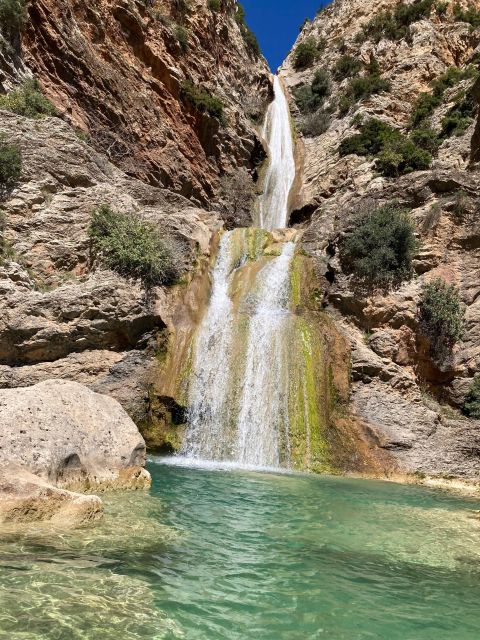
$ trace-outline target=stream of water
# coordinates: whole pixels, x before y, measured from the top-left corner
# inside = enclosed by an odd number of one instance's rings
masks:
[[[189,427],[180,453],[188,459],[231,460],[239,464],[263,467],[280,467],[282,456],[284,465],[288,467],[288,400],[289,396],[288,343],[290,285],[289,276],[296,245],[286,241],[277,255],[265,260],[261,251],[253,256],[249,229],[224,233],[212,277],[212,292],[209,307],[196,337],[189,393]],[[268,231],[286,227],[288,220],[288,199],[295,177],[295,162],[288,104],[279,77],[274,77],[274,99],[267,112],[263,134],[269,149],[269,161],[264,184],[264,193],[259,199],[259,227]],[[249,285],[248,295],[239,314],[235,314],[234,293],[237,276],[248,260],[258,260],[259,268]],[[242,241],[242,252],[237,252],[239,236]],[[238,349],[239,340],[244,342],[245,349]],[[261,243],[266,236],[259,235]]]

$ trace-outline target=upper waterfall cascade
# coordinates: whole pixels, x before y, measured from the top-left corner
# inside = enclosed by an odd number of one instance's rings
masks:
[[[288,221],[288,200],[295,178],[295,171],[294,148],[292,136],[289,108],[285,94],[278,76],[274,77],[274,100],[270,105],[265,120],[263,135],[268,144],[269,154],[269,163],[265,178],[265,185],[264,192],[259,201],[259,227],[270,230],[287,227]]]
[[[231,461],[241,465],[269,467],[289,466],[289,413],[291,409],[291,383],[288,363],[293,316],[290,310],[291,286],[291,267],[295,252],[295,231],[289,230],[279,231],[287,226],[289,196],[295,177],[295,162],[288,104],[279,79],[274,77],[275,98],[268,110],[263,133],[269,145],[269,163],[265,178],[264,193],[259,200],[259,228],[237,229],[223,234],[212,276],[212,290],[209,307],[196,336],[189,387],[188,427],[181,453],[188,458],[218,461]]]

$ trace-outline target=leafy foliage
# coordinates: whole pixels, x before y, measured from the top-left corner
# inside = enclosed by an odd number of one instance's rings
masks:
[[[6,143],[3,137],[0,136],[0,197],[4,197],[12,190],[19,179],[21,174],[22,162],[21,154],[20,150],[17,146]]]
[[[348,55],[342,55],[337,61],[335,65],[333,75],[335,79],[340,81],[346,78],[351,77],[358,73],[362,68],[362,62],[358,59]]]
[[[49,116],[53,116],[57,114],[55,107],[51,104],[49,100],[42,95],[38,82],[34,78],[24,82],[20,88],[5,95],[0,95],[0,109],[4,109],[26,117],[38,119]]]
[[[310,113],[318,109],[323,105],[325,98],[329,96],[331,92],[331,82],[329,72],[325,69],[321,68],[316,71],[313,79],[311,85],[304,85],[297,88],[294,92],[295,101],[299,109],[302,113]]]
[[[441,138],[447,138],[453,136],[459,136],[469,127],[473,120],[477,110],[477,105],[471,91],[463,92],[457,97],[457,101],[448,112],[442,121]]]
[[[11,42],[17,37],[24,27],[26,15],[25,6],[25,0],[0,0],[0,32]]]
[[[474,28],[480,27],[480,11],[477,10],[475,6],[471,5],[464,11],[459,3],[456,3],[453,10],[454,16],[457,21],[465,22],[470,24]]]
[[[293,60],[294,66],[297,70],[304,69],[312,65],[316,59],[318,52],[316,39],[311,35],[298,45],[295,50]]]
[[[326,132],[330,125],[331,119],[330,113],[323,109],[319,109],[318,111],[306,115],[303,120],[301,126],[301,130],[304,135],[308,137],[315,137],[321,135]]]
[[[188,81],[184,81],[181,86],[181,92],[184,99],[186,100],[199,111],[206,113],[224,123],[224,103],[217,97],[212,95],[204,89],[196,86],[192,83]]]
[[[127,215],[115,212],[107,205],[103,205],[93,213],[89,233],[95,251],[104,264],[124,277],[139,278],[148,286],[173,284],[178,277],[179,271],[174,256],[172,241],[161,237],[155,226],[133,215]]]
[[[237,1],[236,7],[235,20],[239,26],[242,36],[250,52],[257,58],[261,55],[261,50],[257,39],[255,35],[248,26],[245,19],[245,10],[243,6]]]
[[[342,156],[350,154],[377,157],[376,167],[383,175],[392,177],[418,170],[425,169],[431,165],[432,157],[430,153],[416,145],[414,141],[403,135],[400,131],[377,119],[372,119],[361,125],[360,133],[345,139],[341,144],[339,150]]]
[[[189,35],[188,30],[184,26],[179,24],[175,24],[174,27],[173,32],[179,46],[183,53],[187,52],[189,45]]]
[[[341,255],[342,263],[362,281],[369,286],[389,287],[409,278],[412,273],[412,260],[417,245],[414,234],[414,226],[407,211],[403,210],[393,203],[382,207],[374,209],[361,216],[357,226],[345,239],[341,246]]]
[[[435,0],[417,0],[411,4],[400,3],[393,12],[389,11],[384,11],[375,16],[366,24],[358,38],[360,40],[365,40],[369,38],[377,43],[383,38],[394,40],[400,40],[408,35],[410,25],[430,15]]]
[[[466,397],[462,409],[463,413],[468,417],[476,419],[480,419],[480,375],[476,375],[474,379]]]
[[[222,5],[221,0],[208,0],[208,6],[210,10],[215,11],[220,11]]]
[[[421,297],[419,304],[419,326],[421,334],[430,340],[430,354],[438,361],[446,359],[451,352],[454,345],[462,338],[464,331],[464,310],[461,304],[458,291],[454,285],[449,285],[439,277],[423,285]]]

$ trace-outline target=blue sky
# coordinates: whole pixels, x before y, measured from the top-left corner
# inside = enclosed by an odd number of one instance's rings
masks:
[[[241,0],[245,8],[247,23],[257,36],[263,52],[274,72],[282,63],[297,37],[299,33],[300,26],[306,17],[312,19],[319,8],[328,4],[328,0]]]

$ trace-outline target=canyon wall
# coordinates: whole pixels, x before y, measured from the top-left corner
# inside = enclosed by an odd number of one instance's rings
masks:
[[[253,123],[269,100],[271,89],[269,68],[252,43],[234,2],[222,2],[218,11],[209,8],[207,0],[184,2],[88,1],[30,1],[21,46],[4,43],[0,60],[0,81],[3,94],[17,90],[33,75],[56,110],[57,116],[30,118],[0,107],[0,132],[4,142],[18,146],[22,155],[22,172],[14,190],[2,197],[0,217],[0,239],[9,250],[0,255],[0,387],[29,386],[47,379],[70,379],[116,398],[139,424],[149,415],[151,378],[181,306],[186,323],[197,313],[196,283],[204,278],[204,296],[209,292],[207,276],[212,247],[223,222],[211,202],[238,172],[253,190],[257,163],[266,155]],[[174,286],[146,286],[142,281],[114,272],[96,257],[88,231],[94,211],[103,205],[150,225],[172,245],[180,275]]]
[[[318,272],[323,276],[324,304],[349,339],[352,347],[352,409],[357,419],[370,434],[375,447],[388,452],[398,470],[423,474],[477,477],[480,469],[479,421],[466,418],[459,410],[480,366],[480,268],[478,140],[474,111],[463,107],[478,94],[478,47],[480,40],[479,22],[467,23],[469,16],[478,16],[479,2],[402,3],[397,0],[336,0],[305,25],[280,74],[290,91],[292,111],[298,134],[298,160],[304,169],[290,222],[304,230],[304,247],[316,260]],[[418,242],[413,262],[414,276],[388,290],[361,287],[342,260],[342,243],[364,214],[392,201],[410,212]],[[411,121],[418,115],[419,95],[436,91],[440,98],[430,107],[426,137],[440,136],[430,167],[389,176],[379,170],[375,154],[340,153],[342,141],[362,131],[363,124],[375,118],[408,136],[416,135]],[[439,277],[457,287],[465,312],[465,332],[447,358],[435,361],[420,334],[418,306],[423,284]],[[462,108],[463,122],[451,133],[443,131],[447,117],[454,116]],[[416,7],[418,14],[404,19],[406,7]],[[297,53],[312,46],[314,51],[303,59]],[[400,4],[404,13],[392,14]]]

